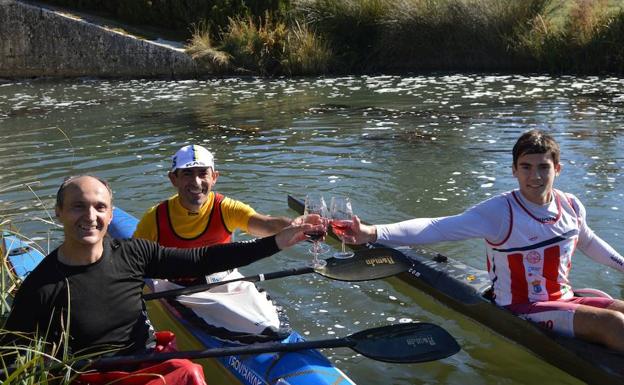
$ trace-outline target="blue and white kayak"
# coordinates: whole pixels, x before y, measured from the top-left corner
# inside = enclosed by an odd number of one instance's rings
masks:
[[[342,385],[355,384],[341,370],[337,368],[322,354],[317,350],[303,350],[298,352],[278,353],[266,353],[253,355],[229,356],[216,359],[208,359],[197,361],[202,364],[209,383],[257,385]],[[240,343],[220,339],[209,333],[211,326],[203,324],[201,319],[193,316],[179,305],[165,299],[147,302],[149,317],[157,330],[170,330],[175,333],[179,350],[197,350],[241,345]],[[109,233],[112,237],[121,239],[131,237],[138,222],[136,218],[116,206],[113,213],[113,220],[109,228]],[[300,342],[304,340],[302,336],[296,332],[292,332],[281,342],[286,343]],[[149,289],[151,283],[148,279],[147,286]]]
[[[12,234],[9,232],[2,232],[2,243],[0,246],[0,250],[7,260],[11,275],[21,281],[26,277],[26,275],[36,267],[44,257],[43,253],[30,245],[17,236]]]
[[[9,231],[2,231],[0,234],[0,258],[4,263],[0,266],[1,276],[0,276],[2,288],[3,298],[0,298],[3,312],[9,310],[4,306],[10,306],[15,291],[24,279],[41,261],[44,257],[43,253]]]

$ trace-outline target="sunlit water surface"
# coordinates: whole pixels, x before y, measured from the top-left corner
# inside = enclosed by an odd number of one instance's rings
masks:
[[[563,146],[563,173],[556,186],[578,195],[587,207],[589,225],[617,249],[624,252],[621,215],[622,194],[624,79],[597,77],[442,75],[280,79],[272,80],[232,78],[184,82],[79,80],[62,82],[40,81],[0,84],[0,215],[44,247],[56,247],[63,234],[52,225],[54,193],[65,176],[92,172],[109,180],[114,188],[115,203],[136,216],[173,192],[166,176],[172,154],[184,144],[199,143],[214,151],[220,176],[216,190],[253,205],[261,213],[295,216],[286,205],[287,194],[303,197],[308,191],[351,195],[356,213],[374,223],[392,222],[418,216],[452,215],[493,195],[516,187],[511,174],[511,147],[521,131],[536,127],[551,131]],[[295,328],[311,339],[345,335],[373,326],[415,320],[438,323],[459,339],[463,351],[448,359],[419,365],[391,365],[366,359],[345,348],[325,351],[358,384],[572,384],[578,381],[546,364],[542,360],[396,280],[350,283],[327,280],[312,274],[264,283],[274,297],[284,305]],[[576,254],[572,278],[575,285],[596,287],[622,298],[624,276]],[[247,273],[267,272],[300,265],[309,258],[305,244],[243,269]],[[476,267],[484,268],[484,247],[481,240],[435,245],[436,249]]]

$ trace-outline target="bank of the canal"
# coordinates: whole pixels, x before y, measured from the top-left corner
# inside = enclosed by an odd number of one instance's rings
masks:
[[[0,0],[0,78],[62,77],[167,78],[171,79],[194,78],[206,73],[182,48],[137,37],[117,29],[106,27],[95,22],[50,7],[13,0]]]

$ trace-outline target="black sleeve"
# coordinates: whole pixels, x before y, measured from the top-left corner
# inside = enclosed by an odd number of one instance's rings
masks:
[[[36,300],[33,292],[23,285],[22,285],[16,294],[12,304],[11,311],[3,328],[8,331],[31,333],[35,331],[36,325],[35,315],[33,309],[35,306]]]
[[[280,251],[275,240],[275,235],[264,238],[241,242],[236,242],[192,249],[167,248],[160,246],[154,242],[141,239],[133,239],[129,241],[131,246],[144,262],[144,276],[151,278],[167,278],[198,277],[246,265],[274,254]]]
[[[39,299],[37,294],[33,289],[32,285],[28,285],[28,281],[24,281],[15,295],[9,315],[3,327],[7,333],[0,334],[0,344],[4,346],[9,345],[23,345],[28,346],[37,328],[37,319],[36,312],[43,307]]]

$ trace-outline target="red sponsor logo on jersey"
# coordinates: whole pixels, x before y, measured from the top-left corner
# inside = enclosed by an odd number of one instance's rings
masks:
[[[541,257],[540,253],[534,250],[532,251],[531,251],[526,255],[526,259],[528,263],[532,264],[536,264],[541,262]]]

